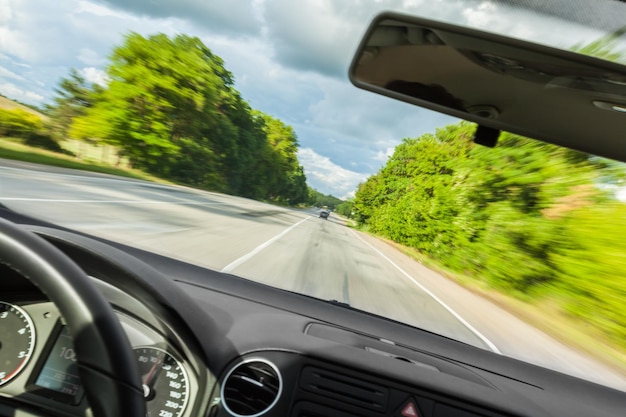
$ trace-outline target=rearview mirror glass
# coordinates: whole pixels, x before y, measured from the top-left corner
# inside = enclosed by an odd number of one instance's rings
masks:
[[[625,132],[626,128],[626,66],[592,57],[476,30],[393,13],[386,13],[377,17],[369,27],[355,55],[350,70],[350,79],[358,87],[477,123],[483,127],[507,131],[607,157],[626,160]]]

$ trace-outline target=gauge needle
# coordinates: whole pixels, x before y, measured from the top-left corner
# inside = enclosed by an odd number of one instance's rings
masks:
[[[143,382],[144,397],[147,398],[152,394],[153,389],[153,385],[159,373],[164,356],[165,355],[158,355],[157,359],[150,369]]]

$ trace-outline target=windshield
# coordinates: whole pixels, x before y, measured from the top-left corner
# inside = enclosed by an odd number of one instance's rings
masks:
[[[475,125],[354,88],[347,79],[348,67],[366,26],[379,11],[390,10],[475,28],[626,64],[625,4],[617,1],[341,1],[234,0],[229,2],[92,0],[7,0],[0,9],[0,203],[14,211],[80,231],[293,292],[345,305],[501,354],[626,390],[626,244],[625,165],[505,133],[496,148],[490,149],[470,142]],[[625,80],[612,80],[618,88]]]

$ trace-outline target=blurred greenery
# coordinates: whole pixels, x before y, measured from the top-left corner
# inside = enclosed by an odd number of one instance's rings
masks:
[[[72,156],[42,149],[38,149],[24,144],[22,140],[18,138],[4,138],[0,137],[0,158],[4,158],[65,168],[82,170],[120,176],[138,179],[163,182],[157,178],[136,170],[117,168],[94,162],[81,162]]]
[[[343,201],[337,205],[335,211],[339,214],[343,216],[348,218],[352,218],[353,207],[353,203],[352,199],[347,201]]]
[[[619,39],[626,34],[626,26],[625,26],[618,29],[613,32],[585,44],[577,44],[571,49],[576,52],[595,57],[624,64],[626,64],[626,50],[620,49]]]
[[[63,153],[67,153],[54,138],[50,135],[48,127],[40,116],[19,108],[9,109],[0,108],[0,136],[17,138],[21,139],[24,144],[45,149],[56,152]]]
[[[120,160],[127,161],[132,167],[158,177],[201,188],[284,204],[297,205],[308,201],[305,173],[296,156],[299,144],[294,130],[279,120],[251,108],[235,88],[232,74],[225,69],[223,61],[197,38],[184,35],[171,37],[161,34],[145,37],[135,33],[126,35],[124,43],[113,50],[107,70],[107,86],[89,84],[75,69],[58,85],[56,102],[45,110],[50,117],[48,132],[51,137],[82,140],[94,144],[115,146]]]
[[[22,138],[26,138],[34,132],[40,132],[45,128],[41,118],[26,111],[18,108],[9,110],[10,109],[0,109],[0,136],[9,136]]]
[[[324,207],[329,209],[335,211],[339,205],[344,201],[330,194],[326,195],[314,189],[309,187],[308,192],[308,198],[307,203],[312,206],[321,208]]]
[[[251,108],[234,87],[233,77],[225,68],[222,60],[211,52],[198,38],[182,35],[171,37],[159,34],[147,38],[131,32],[122,45],[113,50],[107,70],[107,86],[90,83],[76,70],[60,81],[53,104],[46,106],[46,116],[21,109],[0,109],[0,136],[18,138],[25,144],[61,153],[73,154],[65,148],[70,144],[76,156],[85,160],[87,151],[99,150],[104,155],[96,160],[115,159],[115,167],[124,165],[157,177],[205,189],[233,194],[286,205],[317,204],[335,207],[342,200],[311,191],[307,186],[304,171],[297,158],[299,143],[292,127],[273,117]],[[76,140],[85,145],[76,147]]]
[[[559,304],[559,310],[594,327],[613,343],[626,347],[626,317],[623,313],[623,301],[626,297],[626,244],[621,237],[626,236],[626,205],[615,197],[616,186],[623,185],[624,165],[503,132],[497,147],[492,149],[476,145],[472,141],[474,126],[464,122],[438,130],[435,134],[405,139],[382,169],[359,186],[353,203],[356,220],[370,231],[416,249],[450,269],[470,277],[474,280],[527,301],[538,302],[548,299]]]

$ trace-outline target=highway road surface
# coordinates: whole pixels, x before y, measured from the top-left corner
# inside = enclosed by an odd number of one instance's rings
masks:
[[[274,286],[328,300],[337,300],[353,307],[381,315],[489,350],[621,389],[626,391],[626,376],[567,347],[495,305],[419,264],[384,242],[345,226],[342,220],[333,215],[327,220],[319,218],[316,210],[295,210],[277,207],[242,198],[178,187],[12,161],[0,160],[0,202],[12,209],[71,228]]]

